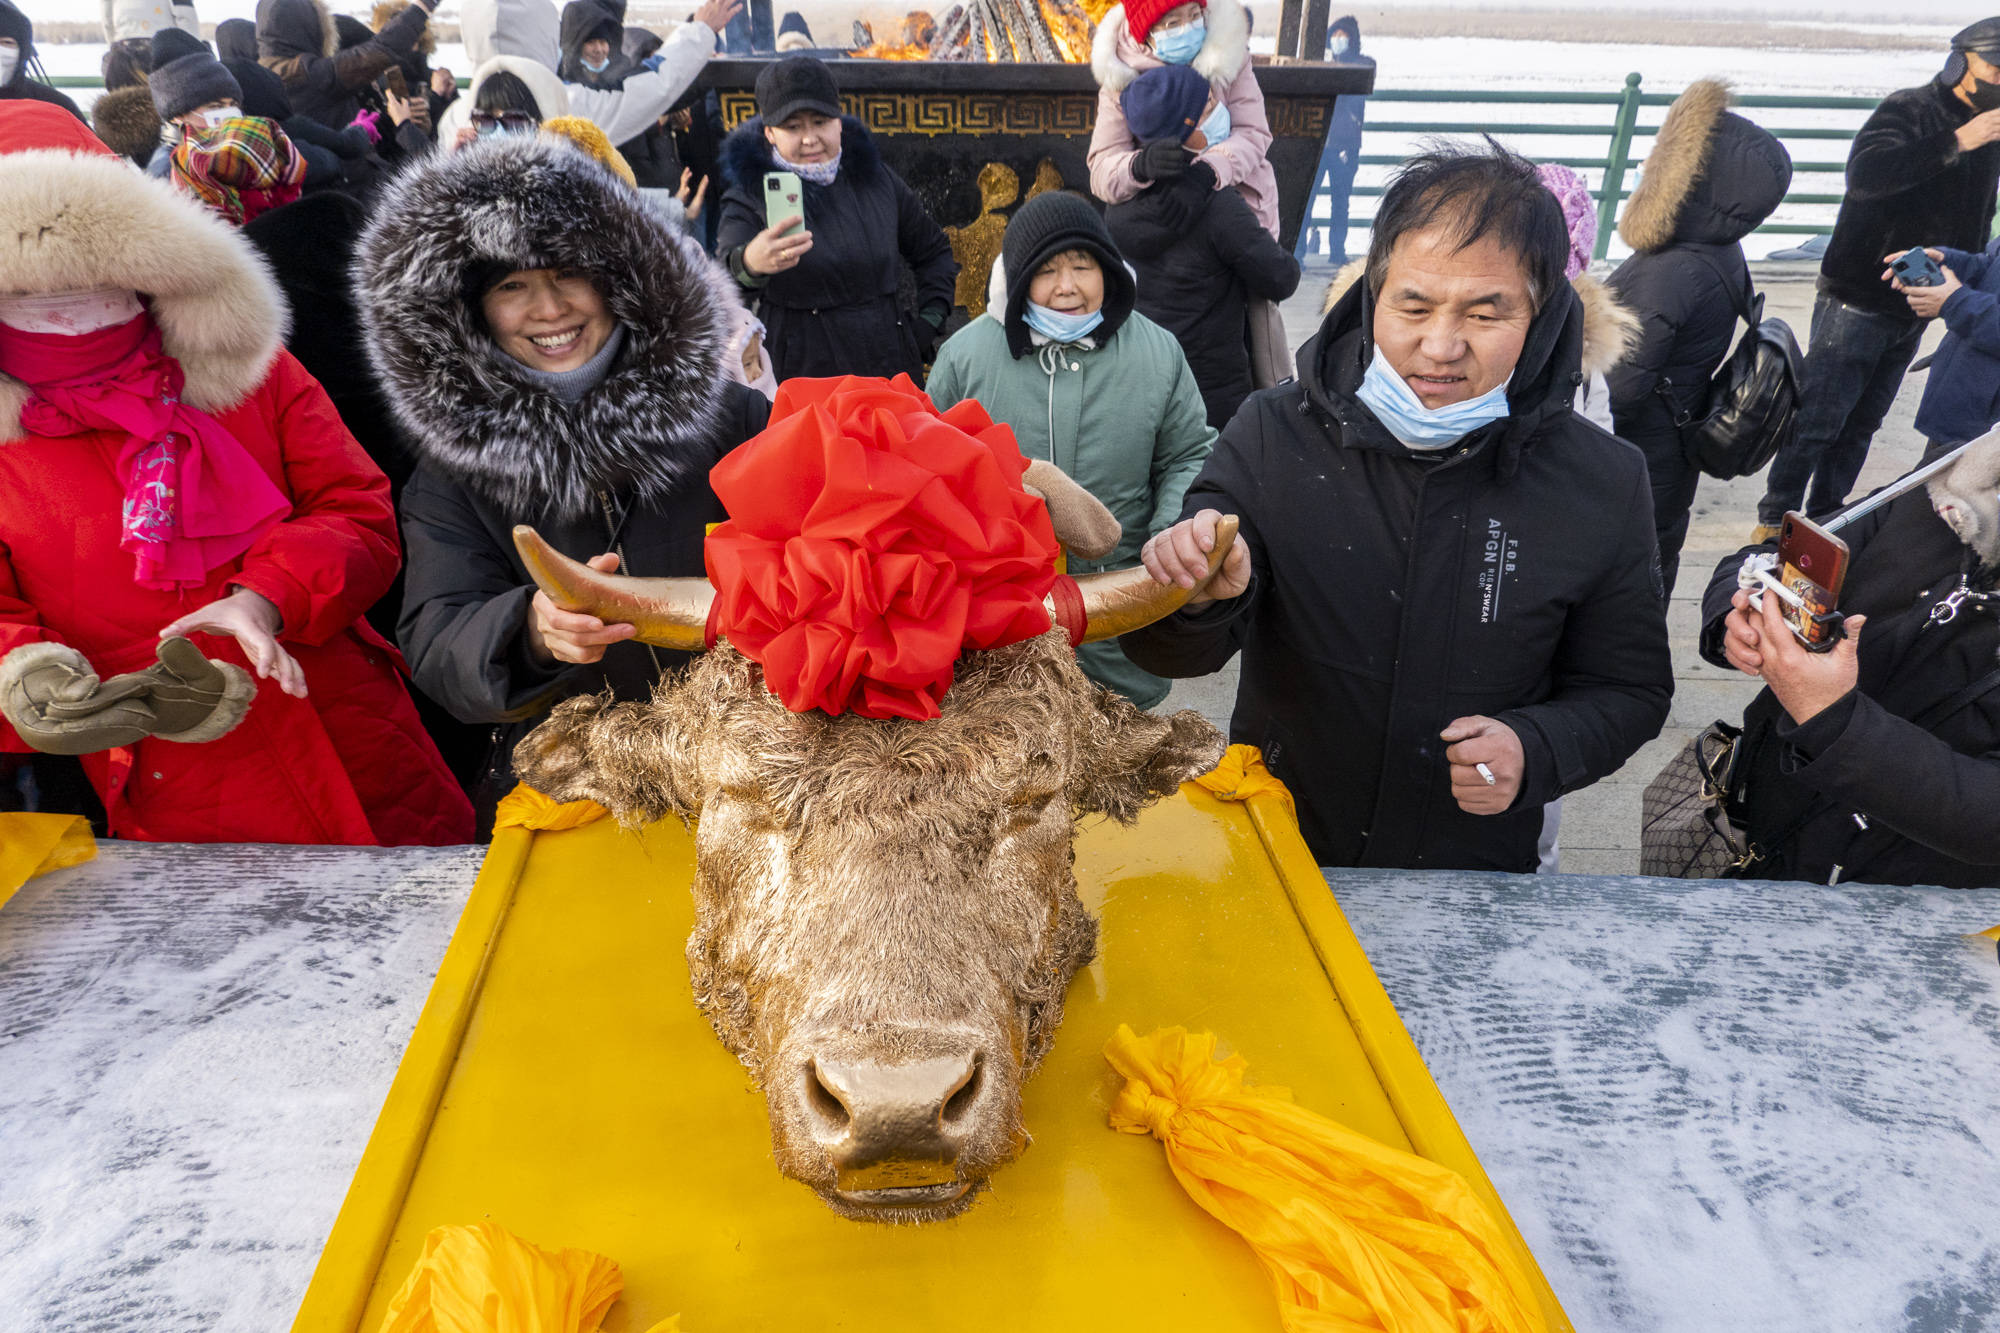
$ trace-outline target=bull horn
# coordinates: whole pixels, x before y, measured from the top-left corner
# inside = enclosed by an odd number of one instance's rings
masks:
[[[629,623],[637,628],[637,641],[682,651],[699,652],[706,646],[706,625],[715,590],[706,578],[637,578],[599,572],[551,547],[532,526],[516,525],[512,533],[515,546],[533,580],[559,609],[593,615],[608,624]]]
[[[1181,608],[1195,592],[1175,584],[1161,584],[1142,566],[1128,569],[1080,576],[1076,580],[1083,601],[1086,623],[1084,642],[1096,642],[1130,633],[1151,624]],[[1228,514],[1217,519],[1214,546],[1208,554],[1208,574],[1197,589],[1218,571],[1238,536],[1239,517]]]

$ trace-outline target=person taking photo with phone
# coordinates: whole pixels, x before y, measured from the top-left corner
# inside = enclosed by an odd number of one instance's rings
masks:
[[[1924,324],[1901,294],[1880,280],[1882,257],[1927,244],[1974,250],[1986,245],[1993,224],[2000,171],[2000,16],[1977,21],[1954,36],[1943,71],[1926,85],[1891,93],[1870,115],[1852,143],[1847,162],[1846,190],[1822,266],[1812,318],[1795,438],[1774,457],[1758,509],[1755,542],[1774,536],[1785,512],[1797,510],[1818,517],[1844,503],[1922,339]]]
[[[1977,252],[1932,246],[1922,253],[1938,268],[1931,283],[1917,285],[1896,276],[1893,268],[1902,255],[1884,256],[1884,262],[1893,266],[1882,275],[1900,292],[1916,318],[1942,320],[1947,330],[1932,359],[1914,425],[1928,442],[1922,461],[1928,462],[1982,434],[2000,420],[2000,239]]]
[[[1745,710],[1729,813],[1746,833],[1755,859],[1737,873],[1756,879],[2000,887],[2000,672],[2000,431],[1984,435],[1941,475],[1838,530],[1850,553],[1840,596],[1845,632],[1829,652],[1809,652],[1780,614],[1779,600],[1767,590],[1756,607],[1738,584],[1745,561],[1770,556],[1775,543],[1751,547],[1720,562],[1705,596],[1700,652],[1706,660],[1764,680],[1766,687]]]
[[[755,91],[759,113],[729,136],[720,152],[724,189],[716,251],[736,280],[757,302],[777,378],[908,374],[920,383],[953,305],[958,267],[947,238],[908,185],[883,162],[865,126],[842,111],[839,91],[827,65],[809,56],[787,56],[760,72]],[[906,266],[915,275],[915,309],[905,309],[899,295]]]

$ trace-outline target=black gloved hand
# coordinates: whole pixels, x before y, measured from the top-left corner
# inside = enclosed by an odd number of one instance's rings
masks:
[[[1214,190],[1217,178],[1209,164],[1196,161],[1188,170],[1170,184],[1159,186],[1152,191],[1157,200],[1155,207],[1162,222],[1175,231],[1185,231],[1199,219],[1207,206],[1208,195]]]
[[[1171,181],[1180,177],[1188,168],[1190,157],[1180,140],[1158,139],[1144,145],[1133,162],[1134,177],[1141,182]]]

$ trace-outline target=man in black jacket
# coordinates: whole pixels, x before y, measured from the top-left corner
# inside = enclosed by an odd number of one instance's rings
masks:
[[[1955,35],[1945,69],[1927,85],[1890,94],[1870,116],[1850,147],[1844,197],[1824,259],[1813,315],[1796,437],[1772,462],[1753,540],[1767,540],[1790,509],[1821,515],[1844,503],[1922,338],[1923,324],[1883,278],[1884,257],[1926,244],[1978,252],[1988,239],[1995,213],[1996,182],[2000,182],[2000,16],[1980,21]]]
[[[1322,864],[1533,871],[1545,803],[1611,773],[1662,727],[1672,693],[1672,670],[1657,577],[1648,477],[1640,453],[1574,415],[1584,316],[1564,273],[1568,242],[1560,207],[1527,161],[1498,150],[1444,151],[1415,158],[1382,198],[1365,278],[1346,292],[1301,355],[1299,380],[1251,396],[1186,496],[1183,521],[1149,541],[1143,557],[1157,579],[1196,586],[1219,512],[1242,517],[1242,539],[1216,576],[1182,612],[1120,641],[1133,661],[1167,677],[1207,674],[1244,652],[1231,739],[1260,746],[1271,769],[1294,789],[1304,838]]]

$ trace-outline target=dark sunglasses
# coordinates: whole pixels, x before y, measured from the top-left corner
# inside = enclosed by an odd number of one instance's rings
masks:
[[[476,133],[483,136],[498,132],[521,133],[535,129],[539,122],[532,114],[519,111],[511,111],[496,113],[475,111],[470,118]]]

